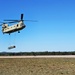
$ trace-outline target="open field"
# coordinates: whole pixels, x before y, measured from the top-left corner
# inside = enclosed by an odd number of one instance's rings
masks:
[[[4,58],[0,58],[0,75],[75,75],[75,58],[6,58],[8,59]]]
[[[39,55],[35,56],[0,56],[0,58],[75,58],[75,55],[45,55],[37,56]]]

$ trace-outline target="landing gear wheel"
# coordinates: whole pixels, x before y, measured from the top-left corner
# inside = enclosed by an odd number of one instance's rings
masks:
[[[20,31],[17,32],[20,33]]]

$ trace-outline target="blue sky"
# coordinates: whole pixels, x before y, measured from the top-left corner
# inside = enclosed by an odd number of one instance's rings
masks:
[[[36,20],[39,22],[23,22],[26,24],[26,28],[21,31],[19,32],[21,33],[14,33],[9,36],[8,34],[4,34],[4,35],[2,34],[1,27],[0,28],[0,52],[21,52],[25,51],[23,52],[32,51],[74,51],[75,49],[75,0],[5,0],[7,1],[3,0],[0,0],[0,21],[3,21],[5,19],[20,19],[20,14],[23,13],[24,15],[24,19],[27,20]],[[8,51],[8,47],[11,45],[15,45],[16,47],[15,49],[9,50]]]

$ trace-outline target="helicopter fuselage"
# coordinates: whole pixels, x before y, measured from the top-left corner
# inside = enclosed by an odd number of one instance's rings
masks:
[[[10,34],[11,33],[18,31],[18,32],[26,27],[26,25],[24,25],[24,24],[21,20],[20,22],[11,26],[8,26],[8,24],[3,24],[2,30],[3,34],[6,33]]]

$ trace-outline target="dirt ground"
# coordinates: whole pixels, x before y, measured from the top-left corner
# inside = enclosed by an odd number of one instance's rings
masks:
[[[75,58],[0,58],[0,75],[75,75]]]

